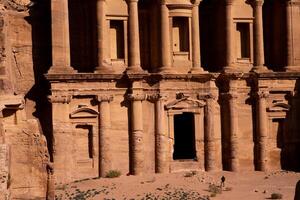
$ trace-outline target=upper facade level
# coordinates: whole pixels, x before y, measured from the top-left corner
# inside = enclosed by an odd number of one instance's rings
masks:
[[[300,9],[300,0],[294,0],[206,0],[94,0],[90,1],[74,0],[51,0],[52,24],[52,66],[48,72],[50,74],[81,73],[99,73],[108,74],[135,73],[200,73],[224,71],[228,72],[271,71],[300,71]]]

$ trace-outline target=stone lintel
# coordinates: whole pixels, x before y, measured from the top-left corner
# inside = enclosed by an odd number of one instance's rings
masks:
[[[120,80],[123,76],[123,74],[105,74],[87,73],[83,73],[69,74],[65,74],[61,73],[63,74],[45,74],[46,79],[52,82],[56,81],[69,82],[67,81],[79,82],[83,80],[88,81],[100,80],[107,81]]]
[[[52,103],[64,103],[62,104],[66,103],[69,104],[71,102],[72,96],[70,95],[50,95],[48,98],[48,100]]]

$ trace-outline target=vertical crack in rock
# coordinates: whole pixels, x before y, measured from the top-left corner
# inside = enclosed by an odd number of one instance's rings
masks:
[[[20,69],[19,66],[16,55],[17,52],[14,48],[12,51],[14,59],[14,61],[16,65],[16,67],[19,73],[20,77],[23,77]]]

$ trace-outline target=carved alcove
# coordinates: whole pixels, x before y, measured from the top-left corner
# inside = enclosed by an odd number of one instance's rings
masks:
[[[285,155],[284,157],[283,152],[284,150],[285,152],[288,127],[288,118],[287,114],[290,109],[290,106],[286,101],[282,100],[274,100],[271,105],[267,108],[268,116],[269,132],[268,137],[269,155],[269,166],[273,169],[282,169],[285,158]]]
[[[202,164],[196,164],[197,168],[200,168],[203,163],[204,157],[203,150],[204,152],[204,107],[206,104],[204,100],[194,99],[188,96],[181,94],[179,94],[175,100],[171,101],[165,105],[165,110],[167,111],[168,123],[168,128],[169,138],[171,139],[170,150],[171,156],[170,160],[173,161],[176,166],[172,168],[181,167],[176,164],[176,161],[182,162],[183,161],[191,161],[196,163],[201,162]]]
[[[173,64],[177,69],[177,71],[181,71],[183,72],[191,66],[192,56],[192,11],[193,5],[189,2],[184,3],[180,4],[170,1],[172,2],[168,4],[170,20],[171,40],[172,41],[171,45],[172,53]]]
[[[99,169],[98,165],[99,161],[99,133],[98,126],[99,112],[90,106],[81,104],[78,104],[74,109],[69,115],[72,126],[73,140],[73,148],[75,163],[76,175],[76,179],[93,177],[97,177],[99,173]]]

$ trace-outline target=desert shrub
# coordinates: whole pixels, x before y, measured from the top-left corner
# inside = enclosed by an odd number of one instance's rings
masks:
[[[222,188],[221,187],[214,184],[209,184],[209,186],[208,190],[211,194],[210,193],[210,197],[216,197],[217,194],[221,194],[222,192]]]
[[[217,194],[221,194],[222,192],[222,188],[221,187],[214,184],[210,184],[208,190],[209,192]]]
[[[271,199],[282,199],[283,195],[279,193],[272,193],[271,195]]]
[[[115,178],[120,176],[121,174],[122,173],[118,170],[111,170],[107,172],[105,176],[107,178]]]

